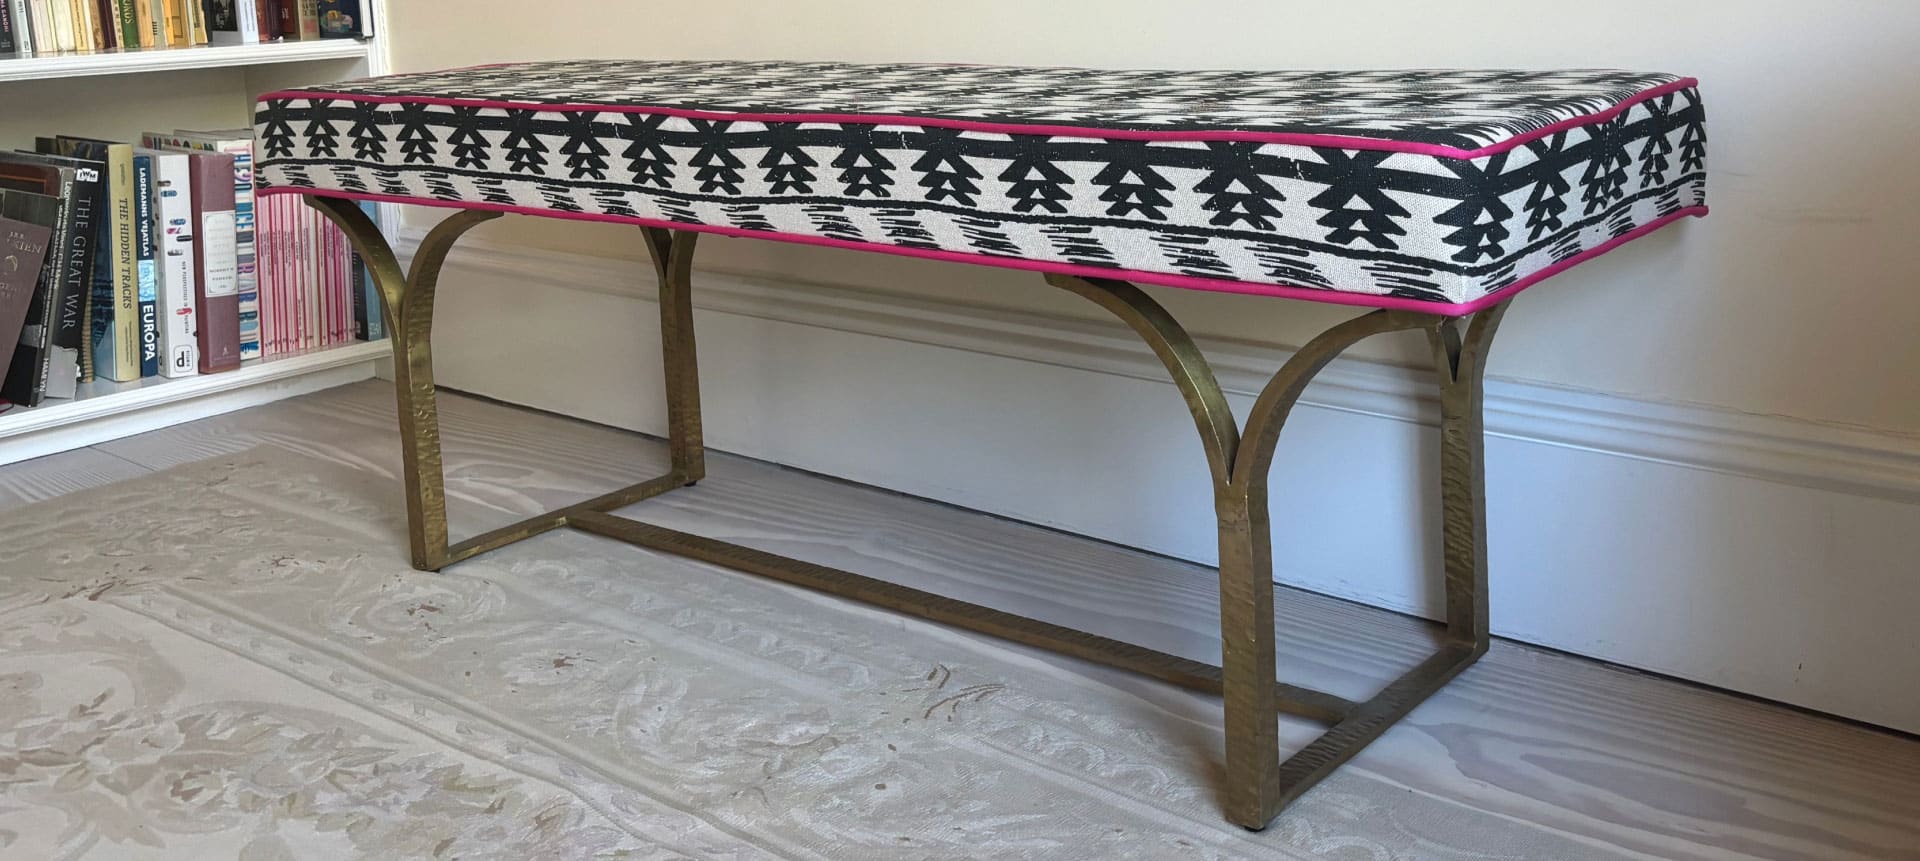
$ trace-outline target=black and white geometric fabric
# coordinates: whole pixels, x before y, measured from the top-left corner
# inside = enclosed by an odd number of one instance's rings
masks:
[[[675,226],[1120,277],[1191,287],[1296,296],[1302,287],[1330,300],[1461,313],[1661,224],[1704,211],[1706,134],[1699,92],[1691,79],[1613,71],[1428,71],[1338,72],[1152,71],[772,62],[580,61],[509,65],[379,78],[262,96],[256,115],[256,181],[264,192],[298,191]]]

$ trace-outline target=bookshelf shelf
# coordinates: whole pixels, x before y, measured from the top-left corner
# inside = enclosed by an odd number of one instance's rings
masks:
[[[389,70],[384,30],[388,0],[360,0],[361,13],[374,25],[367,39],[324,39],[118,51],[0,55],[0,118],[0,150],[31,147],[39,135],[70,134],[116,141],[135,141],[141,133],[183,129],[238,129],[251,125],[255,98],[262,92],[382,74]],[[96,383],[82,386],[79,398],[47,400],[40,408],[0,411],[0,465],[40,457],[366,379],[387,368],[388,345],[384,342],[351,344],[249,362],[236,371],[182,379],[155,378],[131,383]],[[390,232],[397,227],[395,208],[382,206],[380,219]]]
[[[25,56],[0,56],[0,81],[24,81],[173,70],[265,65],[323,60],[344,60],[367,59],[371,42],[352,39],[281,42],[252,45],[228,45],[88,53],[71,53]]]
[[[205,417],[373,377],[377,361],[389,356],[389,345],[384,341],[359,343],[247,363],[236,371],[178,379],[156,378],[126,383],[95,383],[82,386],[80,398],[53,401],[34,409],[17,408],[0,414],[0,465],[110,440],[196,418]]]

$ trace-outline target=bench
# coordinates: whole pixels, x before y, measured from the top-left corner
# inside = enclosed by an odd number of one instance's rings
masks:
[[[554,528],[573,527],[1133,670],[1224,696],[1226,748],[1222,805],[1230,821],[1257,830],[1488,649],[1482,394],[1487,351],[1508,303],[1528,286],[1705,208],[1705,119],[1695,80],[1616,71],[1123,71],[947,65],[612,60],[517,64],[385,77],[261,96],[255,120],[258,193],[298,195],[344,229],[372,272],[392,324],[413,566],[431,571]],[[1031,270],[1113,312],[1141,336],[1164,363],[1192,411],[1217,497],[1223,662],[1217,667],[854,574],[619,517],[611,511],[702,479],[704,467],[690,284],[698,233],[756,237]],[[467,229],[504,213],[637,224],[659,281],[672,465],[667,475],[454,544],[448,538],[429,338],[436,279],[451,247]],[[1277,681],[1267,476],[1282,425],[1309,380],[1347,347],[1376,333],[1425,332],[1439,382],[1446,640],[1437,653],[1368,700],[1357,702]],[[1138,283],[1371,307],[1312,340],[1278,370],[1241,426],[1191,337]],[[425,236],[406,271],[356,199],[459,209]],[[1302,715],[1330,727],[1318,740],[1284,758],[1277,743],[1280,714]]]

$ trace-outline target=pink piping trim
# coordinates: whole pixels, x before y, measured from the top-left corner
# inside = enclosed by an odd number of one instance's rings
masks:
[[[1514,285],[1467,303],[1448,303],[1281,285],[1270,285],[1191,276],[1018,259],[951,251],[910,248],[807,235],[748,230],[724,226],[702,225],[597,213],[574,213],[503,204],[447,201],[391,195],[289,187],[267,187],[256,190],[257,195],[295,194],[458,209],[477,209],[564,219],[618,223],[882,253],[945,261],[1092,278],[1110,278],[1194,290],[1287,298],[1333,304],[1410,311],[1448,316],[1464,316],[1511,298],[1517,293],[1578,264],[1604,254],[1682,218],[1706,216],[1710,210],[1705,206],[1688,208],[1664,217],[1518,281]]]
[[[739,113],[706,111],[659,106],[542,103],[421,96],[393,96],[333,93],[311,90],[283,90],[262,95],[259,100],[321,97],[341,101],[388,104],[395,103],[544,111],[588,111],[660,115],[709,120],[796,123],[844,123],[952,128],[990,133],[1165,141],[1238,141],[1410,153],[1444,158],[1475,159],[1503,152],[1568,129],[1609,121],[1640,102],[1698,86],[1698,79],[1688,78],[1638,93],[1605,110],[1559,122],[1485,147],[1471,150],[1442,145],[1340,135],[1222,130],[1200,131],[1107,129],[1066,125],[1000,123],[899,115],[821,113]]]

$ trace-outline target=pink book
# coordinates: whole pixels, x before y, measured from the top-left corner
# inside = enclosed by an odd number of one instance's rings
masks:
[[[256,200],[255,213],[256,279],[257,279],[259,332],[262,356],[269,357],[277,353],[274,342],[277,334],[277,322],[275,316],[275,291],[278,281],[278,252],[271,241],[276,222],[276,210],[270,198],[263,197]]]

